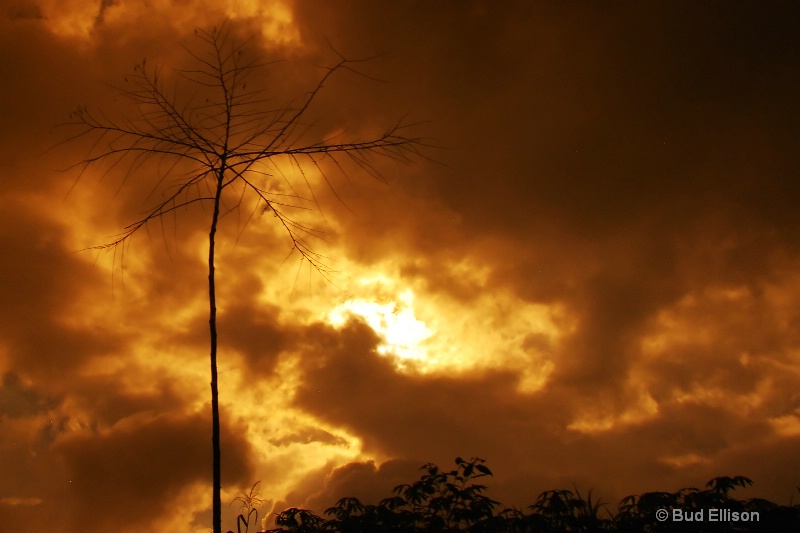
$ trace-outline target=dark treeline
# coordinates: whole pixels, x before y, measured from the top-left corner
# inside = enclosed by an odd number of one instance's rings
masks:
[[[776,533],[800,531],[800,505],[781,505],[762,499],[737,500],[730,493],[753,483],[744,476],[713,478],[704,489],[687,488],[674,492],[651,492],[624,498],[613,513],[601,500],[593,500],[591,490],[584,496],[577,490],[553,490],[544,492],[525,510],[506,508],[486,495],[487,487],[474,481],[493,474],[480,457],[467,460],[456,458],[456,470],[444,471],[432,463],[421,467],[425,472],[418,481],[396,487],[393,495],[374,505],[364,504],[356,498],[346,497],[325,511],[326,519],[304,509],[290,508],[274,516],[276,527],[266,533],[294,532],[299,533],[469,532],[481,533],[620,532],[753,532]],[[248,525],[241,519],[239,525]]]

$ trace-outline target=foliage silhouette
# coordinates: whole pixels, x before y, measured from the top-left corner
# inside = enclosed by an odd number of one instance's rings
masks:
[[[320,209],[305,168],[313,168],[336,194],[323,169],[326,162],[345,173],[343,162],[349,161],[375,178],[382,179],[374,158],[405,161],[422,145],[420,139],[405,136],[403,123],[392,124],[383,134],[371,139],[336,142],[315,133],[309,111],[327,82],[337,73],[354,70],[355,61],[343,57],[325,70],[311,90],[297,100],[276,107],[263,89],[252,88],[253,74],[267,66],[248,53],[247,42],[238,43],[229,22],[216,29],[194,31],[205,50],[201,54],[187,50],[197,67],[175,72],[177,76],[169,79],[160,69],[148,67],[143,60],[125,80],[126,85],[116,91],[132,107],[131,115],[122,110],[116,118],[81,105],[72,115],[68,125],[78,130],[63,143],[87,138],[91,143],[90,151],[76,167],[82,167],[78,180],[89,167],[104,163],[108,172],[127,161],[128,167],[122,183],[136,175],[147,174],[149,160],[157,164],[149,200],[154,202],[140,219],[126,226],[119,236],[96,249],[119,249],[123,255],[130,238],[156,221],[163,221],[164,216],[190,206],[211,205],[208,223],[208,285],[213,463],[212,518],[214,533],[221,533],[221,465],[217,359],[217,318],[215,263],[217,226],[224,215],[242,207],[246,195],[256,201],[248,222],[261,207],[262,214],[271,212],[290,240],[292,252],[296,252],[326,278],[332,273],[323,256],[315,252],[309,240],[322,234],[297,217],[299,212]],[[288,181],[279,163],[298,172],[307,187],[310,199],[300,196]],[[168,87],[165,78],[175,83]]]
[[[249,491],[239,491],[233,502],[240,502],[239,512],[241,513],[237,516],[237,533],[243,533],[241,528],[244,524],[244,533],[248,533],[250,524],[258,522],[258,506],[269,502],[261,498],[261,494],[255,489],[261,482],[256,482]],[[227,533],[233,533],[231,530]]]
[[[393,496],[380,501],[377,505],[364,504],[356,498],[344,497],[324,513],[331,518],[325,519],[307,510],[292,508],[275,515],[275,527],[265,533],[356,533],[421,532],[442,533],[464,532],[477,533],[599,533],[603,532],[630,533],[682,532],[709,533],[725,532],[776,533],[800,531],[800,505],[783,506],[761,499],[737,500],[730,494],[737,489],[752,485],[752,481],[744,476],[714,478],[707,483],[706,489],[684,488],[674,493],[652,492],[626,497],[620,502],[616,513],[610,512],[600,500],[593,500],[591,490],[583,497],[578,490],[551,490],[543,492],[529,508],[529,514],[514,508],[499,509],[501,504],[485,495],[486,487],[473,481],[478,478],[493,475],[482,459],[474,458],[467,461],[457,457],[455,470],[443,472],[431,462],[421,468],[425,472],[418,481],[396,487]],[[758,513],[758,521],[686,522],[658,521],[655,511],[677,509],[691,512],[716,508],[742,513]]]

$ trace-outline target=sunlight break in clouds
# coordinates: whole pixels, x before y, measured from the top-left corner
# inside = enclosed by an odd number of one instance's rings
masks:
[[[345,324],[350,314],[362,317],[373,330],[383,338],[384,343],[378,346],[377,351],[383,355],[393,354],[402,359],[416,360],[424,364],[427,360],[427,349],[421,344],[434,333],[424,323],[415,317],[413,306],[413,292],[407,289],[397,296],[397,300],[382,304],[377,302],[358,299],[347,301],[333,309],[328,316],[328,320],[335,326],[340,327]]]
[[[376,350],[382,355],[394,355],[397,370],[432,375],[458,375],[468,372],[505,369],[518,373],[518,391],[530,393],[543,388],[554,367],[552,360],[561,337],[569,332],[573,326],[564,316],[558,305],[540,305],[528,303],[503,290],[485,291],[476,286],[472,305],[467,308],[458,300],[444,294],[435,294],[417,279],[405,279],[388,266],[383,266],[384,274],[364,276],[347,291],[350,297],[325,314],[325,319],[337,328],[342,328],[350,316],[361,317],[384,341]],[[451,266],[441,265],[442,271],[462,279],[466,265],[459,263]],[[479,283],[488,275],[483,268],[471,264],[472,271],[483,273],[469,283]]]

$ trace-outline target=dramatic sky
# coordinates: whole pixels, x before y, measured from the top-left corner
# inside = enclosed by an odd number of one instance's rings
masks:
[[[485,458],[494,472],[490,495],[508,505],[529,505],[542,490],[579,486],[615,503],[628,494],[701,485],[717,475],[748,475],[756,484],[744,494],[787,504],[800,480],[800,80],[800,6],[795,2],[366,2],[193,0],[173,1],[0,0],[0,524],[10,531],[207,531],[210,524],[210,420],[206,262],[209,209],[190,207],[145,228],[117,252],[80,251],[110,241],[181,178],[161,161],[68,170],[92,149],[85,140],[59,145],[75,131],[61,126],[78,105],[113,118],[136,111],[114,91],[144,58],[183,99],[191,89],[176,83],[175,68],[196,68],[186,50],[205,52],[193,31],[228,20],[232,38],[249,40],[247,52],[267,65],[252,80],[270,94],[274,110],[300,101],[338,57],[367,58],[354,72],[338,71],[306,113],[307,139],[368,140],[401,119],[431,146],[407,164],[374,159],[388,185],[343,160],[305,169],[321,210],[296,215],[326,233],[311,243],[336,272],[327,279],[300,260],[274,215],[256,210],[250,196],[222,219],[217,252],[225,527],[235,528],[233,496],[259,480],[266,511],[299,505],[320,512],[344,495],[376,503],[428,461],[451,467],[456,456]],[[278,193],[292,184],[310,198],[298,169],[276,161]]]

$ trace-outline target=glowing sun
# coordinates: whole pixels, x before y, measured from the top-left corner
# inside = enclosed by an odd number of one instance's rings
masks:
[[[351,315],[360,317],[384,340],[378,347],[378,352],[384,355],[394,355],[402,359],[409,360],[425,361],[427,357],[427,349],[421,344],[434,333],[423,322],[416,318],[413,308],[413,294],[409,289],[398,295],[397,301],[382,303],[360,299],[349,300],[339,305],[329,313],[328,319],[331,324],[338,327],[344,324]]]

